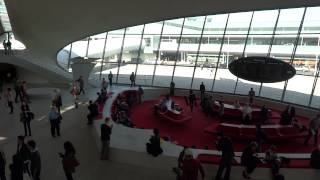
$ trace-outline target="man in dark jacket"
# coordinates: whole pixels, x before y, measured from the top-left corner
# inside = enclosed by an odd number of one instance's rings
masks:
[[[105,120],[105,123],[101,124],[100,128],[101,132],[101,134],[100,139],[102,144],[101,155],[100,159],[102,160],[106,160],[108,159],[109,149],[110,142],[110,138],[112,131],[112,125],[110,121],[110,118],[107,117]]]
[[[0,150],[0,180],[6,180],[5,171],[6,161],[5,156],[3,152],[3,151]]]
[[[223,172],[225,169],[225,174],[223,180],[228,180],[230,179],[231,167],[232,163],[234,160],[234,156],[235,156],[232,142],[230,138],[223,135],[223,133],[219,133],[218,136],[218,140],[216,144],[217,150],[222,151],[221,160],[220,162],[218,171],[216,175],[215,180],[220,180]]]
[[[36,149],[36,145],[35,141],[31,140],[27,142],[28,147],[30,151],[30,158],[31,164],[30,168],[31,172],[31,177],[32,175],[33,180],[40,180],[41,164],[41,159],[40,154],[37,148]]]
[[[97,104],[92,102],[93,101],[89,101],[89,107],[88,105],[89,114],[87,115],[88,123],[86,124],[92,124],[94,118],[99,114],[98,109],[98,108]]]
[[[318,145],[316,149],[313,150],[311,154],[310,163],[311,167],[316,169],[320,169],[320,145]]]

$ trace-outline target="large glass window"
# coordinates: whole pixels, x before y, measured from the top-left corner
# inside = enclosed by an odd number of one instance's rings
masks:
[[[114,74],[114,82],[130,84],[129,76],[132,72],[136,73],[136,83],[141,85],[152,86],[169,87],[171,80],[175,82],[177,88],[192,89],[198,90],[202,81],[206,85],[206,90],[226,93],[247,94],[250,88],[254,88],[256,95],[267,98],[283,101],[308,106],[311,98],[310,106],[318,108],[320,104],[320,84],[318,79],[314,92],[314,96],[310,97],[319,65],[320,39],[320,7],[309,7],[307,8],[281,9],[260,11],[189,17],[167,20],[134,26],[90,36],[74,42],[61,50],[57,55],[58,62],[62,68],[67,69],[70,58],[81,57],[95,58],[95,66],[91,74],[91,79],[98,80],[101,75],[105,78],[110,71]],[[241,79],[233,75],[228,69],[228,64],[243,56],[269,56],[290,63],[295,67],[297,74],[288,82],[284,93],[285,82],[267,83],[262,84]],[[304,16],[301,32],[298,31]]]

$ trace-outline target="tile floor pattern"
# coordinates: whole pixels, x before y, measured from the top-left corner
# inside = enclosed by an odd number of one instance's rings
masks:
[[[61,137],[57,138],[52,138],[50,134],[49,124],[47,118],[50,102],[50,97],[34,97],[30,106],[31,110],[35,113],[36,117],[32,122],[32,138],[37,142],[42,158],[42,168],[41,179],[46,180],[61,180],[65,179],[62,169],[60,159],[57,153],[63,151],[63,142],[67,140],[73,142],[77,151],[77,157],[80,161],[80,165],[77,169],[73,179],[80,180],[100,180],[104,179],[119,180],[150,180],[174,180],[176,176],[171,172],[171,168],[176,164],[176,159],[171,157],[161,156],[157,158],[150,157],[144,153],[117,149],[112,149],[110,155],[110,161],[99,161],[99,150],[96,141],[93,128],[86,125],[86,119],[87,109],[85,104],[80,105],[79,109],[67,108],[73,104],[67,89],[62,91],[64,108],[69,109],[63,114],[63,118],[61,126]],[[0,147],[5,151],[8,164],[11,163],[11,158],[16,149],[16,136],[23,133],[23,125],[18,121],[19,113],[19,104],[15,104],[15,112],[12,116],[8,114],[9,109],[5,107],[3,98],[0,102]],[[307,170],[287,170],[285,169],[281,171],[287,176],[287,179],[319,179],[320,175],[319,171]],[[258,169],[253,175],[254,179],[263,180],[267,180],[271,179],[268,169]],[[217,166],[205,165],[205,169],[207,174],[207,179],[212,179],[216,172]],[[241,168],[233,168],[231,179],[238,180],[242,179],[240,176]],[[86,93],[88,97],[82,96],[81,101],[86,102],[90,97],[94,97],[96,90],[93,89]],[[9,172],[7,167],[7,177],[9,178]]]

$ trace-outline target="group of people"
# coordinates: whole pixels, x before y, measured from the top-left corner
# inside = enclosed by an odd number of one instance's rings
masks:
[[[115,110],[112,115],[113,116],[112,119],[116,122],[120,124],[122,124],[128,127],[133,127],[134,125],[130,118],[130,110],[134,103],[138,102],[137,96],[136,93],[132,92],[131,94],[131,92],[126,95],[119,95],[114,104]]]
[[[38,149],[37,144],[34,140],[30,140],[26,141],[25,136],[19,135],[17,138],[17,149],[16,153],[12,157],[12,162],[8,166],[10,170],[10,174],[11,180],[22,180],[26,178],[36,180],[40,180],[40,176],[42,167],[42,162],[40,153]],[[79,163],[75,156],[76,151],[72,143],[68,141],[66,141],[63,146],[64,146],[64,152],[59,154],[62,160],[62,166],[66,176],[67,180],[73,180],[72,174],[75,172],[75,168],[79,165]],[[6,180],[6,172],[5,170],[7,166],[7,160],[4,151],[0,150],[0,180]]]

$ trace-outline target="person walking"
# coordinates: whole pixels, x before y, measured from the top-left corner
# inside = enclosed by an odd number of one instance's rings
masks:
[[[174,96],[175,92],[174,94],[175,90],[175,83],[172,81],[171,80],[170,87],[170,96]]]
[[[84,87],[84,81],[82,76],[80,76],[78,80],[77,80],[79,84],[79,95],[80,95],[82,91],[83,95],[85,94]]]
[[[6,180],[5,170],[6,164],[6,160],[4,152],[0,149],[0,180]]]
[[[113,83],[113,75],[111,71],[110,71],[108,75],[109,85],[110,83],[110,89],[112,87]]]
[[[203,101],[205,94],[205,86],[203,82],[202,82],[200,86],[200,95],[201,103]]]
[[[109,156],[109,155],[110,137],[112,132],[112,128],[113,126],[109,117],[106,117],[105,119],[105,123],[101,124],[100,129],[101,134],[100,137],[101,143],[102,145],[100,159],[103,160],[108,160]]]
[[[130,76],[130,83],[131,81],[130,87],[135,86],[135,75],[133,71]]]
[[[41,157],[39,152],[36,146],[36,142],[32,140],[29,140],[27,143],[27,145],[30,151],[30,162],[31,162],[30,166],[31,176],[33,179],[34,180],[40,180],[41,164]]]
[[[309,124],[309,132],[305,140],[304,145],[307,145],[309,141],[312,136],[314,137],[314,145],[316,146],[318,143],[318,130],[320,126],[320,112],[318,113],[317,113],[315,117],[312,119],[311,120]]]
[[[13,103],[13,94],[11,88],[7,88],[6,96],[8,108],[9,106],[10,110],[9,114],[13,114],[13,108],[14,110]]]
[[[60,136],[60,125],[61,119],[62,119],[60,114],[55,106],[51,106],[51,108],[48,116],[50,124],[51,132],[52,137],[55,137],[55,135]]]
[[[34,117],[34,115],[30,110],[29,105],[24,101],[22,101],[21,106],[20,121],[23,123],[24,127],[25,136],[31,136],[31,124],[30,126],[31,121]]]
[[[219,133],[218,136],[218,140],[216,143],[217,150],[222,151],[221,159],[220,161],[218,170],[216,175],[215,180],[221,180],[222,175],[222,174],[225,169],[225,174],[223,178],[222,179],[224,180],[228,180],[230,179],[231,167],[233,161],[235,161],[234,157],[235,155],[233,146],[232,142],[230,138],[223,135],[223,133]]]
[[[76,152],[76,151],[73,145],[70,141],[66,141],[63,146],[64,146],[64,153],[59,153],[59,154],[62,159],[62,164],[65,175],[67,179],[68,180],[73,180],[73,178],[72,174],[75,173],[75,169],[78,165],[79,167],[79,163],[75,156]]]
[[[196,96],[191,89],[189,92],[189,104],[191,112],[193,112],[193,109],[196,104]]]
[[[203,168],[201,164],[198,160],[194,159],[192,152],[191,153],[190,149],[186,149],[185,152],[184,159],[182,163],[182,175],[181,179],[184,180],[197,180],[198,178],[198,173],[200,170],[201,178],[203,179],[205,178],[205,174]]]

